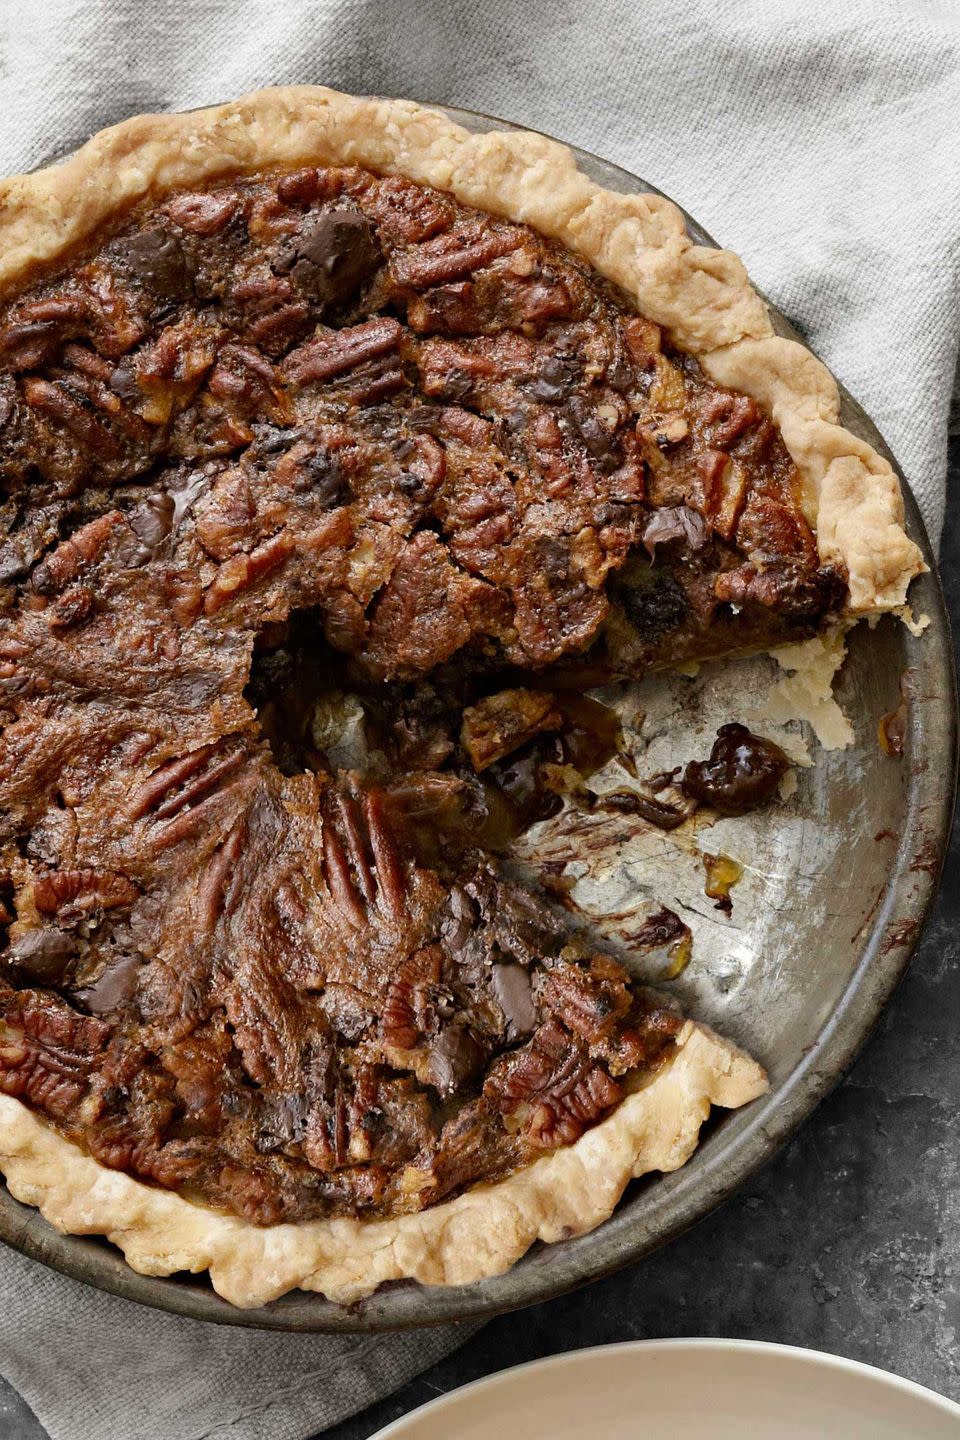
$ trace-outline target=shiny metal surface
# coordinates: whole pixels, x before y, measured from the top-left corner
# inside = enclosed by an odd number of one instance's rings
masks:
[[[593,1234],[550,1247],[537,1247],[505,1275],[468,1287],[431,1290],[409,1284],[391,1285],[351,1310],[299,1291],[255,1311],[235,1311],[199,1277],[152,1278],[134,1274],[115,1250],[100,1239],[58,1235],[38,1214],[0,1190],[0,1239],[61,1271],[128,1298],[200,1319],[289,1330],[370,1331],[480,1316],[541,1301],[646,1255],[682,1231],[725,1198],[787,1139],[844,1071],[871,1029],[908,961],[935,892],[952,813],[956,764],[956,694],[948,623],[921,519],[905,485],[908,531],[922,547],[931,570],[910,592],[914,611],[931,622],[919,639],[893,618],[855,630],[836,693],[856,732],[849,749],[828,752],[811,745],[812,768],[801,770],[796,795],[771,812],[717,825],[683,840],[617,824],[565,818],[537,837],[540,859],[548,852],[570,862],[582,915],[609,943],[629,945],[630,917],[654,897],[678,909],[694,930],[694,959],[672,989],[690,1009],[750,1048],[768,1066],[772,1089],[762,1100],[709,1126],[699,1151],[682,1171],[633,1185],[613,1218]],[[708,666],[695,678],[664,676],[634,688],[618,702],[646,714],[637,742],[647,772],[700,752],[716,724],[759,705],[774,676],[772,661],[758,659]],[[728,920],[703,895],[703,851],[728,853],[745,866]],[[902,760],[890,759],[877,744],[877,721],[897,706],[905,672],[910,695]],[[635,193],[653,188],[614,166],[578,151],[581,168],[607,187]],[[872,423],[852,398],[843,393],[843,423],[893,460]],[[453,118],[475,130],[503,124],[491,118],[450,111]],[[715,243],[687,216],[690,234],[698,243]],[[797,338],[785,319],[774,312],[778,329]]]

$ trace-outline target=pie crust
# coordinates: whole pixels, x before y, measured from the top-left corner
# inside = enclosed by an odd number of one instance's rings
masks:
[[[441,114],[409,102],[357,99],[315,86],[263,90],[221,107],[183,115],[140,116],[101,133],[61,166],[0,182],[0,293],[13,291],[139,200],[275,166],[351,163],[449,191],[459,201],[531,226],[577,253],[631,296],[642,313],[664,327],[674,345],[693,354],[712,381],[754,397],[775,421],[802,477],[822,560],[847,567],[851,616],[901,606],[911,579],[924,568],[918,549],[904,534],[900,487],[888,462],[839,425],[838,389],[826,368],[797,343],[775,336],[766,309],[735,255],[690,244],[679,210],[661,197],[616,195],[590,182],[564,147],[539,135],[514,132],[468,133]],[[350,1303],[388,1280],[408,1277],[426,1284],[464,1284],[507,1270],[536,1239],[553,1241],[589,1230],[609,1217],[632,1176],[678,1168],[690,1156],[711,1103],[736,1108],[766,1089],[765,1072],[747,1055],[703,1026],[687,1021],[670,1058],[606,1118],[576,1141],[501,1180],[419,1213],[378,1220],[336,1219],[258,1227],[101,1166],[16,1100],[0,1096],[0,1162],[14,1196],[38,1208],[62,1232],[104,1234],[122,1249],[132,1267],[149,1275],[209,1269],[214,1287],[235,1305],[255,1306],[298,1286]]]

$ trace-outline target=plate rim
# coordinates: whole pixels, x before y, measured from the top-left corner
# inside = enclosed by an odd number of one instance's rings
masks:
[[[949,842],[956,793],[958,754],[957,678],[950,623],[933,550],[913,494],[894,456],[873,421],[839,381],[843,419],[893,465],[903,491],[907,531],[920,546],[930,570],[913,582],[910,599],[936,618],[920,640],[905,632],[906,668],[937,672],[942,692],[908,708],[909,750],[925,755],[927,763],[907,787],[900,840],[889,867],[883,901],[871,919],[869,936],[840,1000],[822,1026],[810,1050],[779,1087],[724,1121],[730,1142],[707,1156],[700,1150],[682,1170],[659,1180],[649,1215],[637,1220],[633,1239],[620,1237],[626,1218],[622,1206],[598,1229],[521,1259],[506,1273],[462,1287],[427,1287],[406,1282],[385,1286],[357,1305],[342,1306],[314,1292],[295,1290],[266,1305],[240,1310],[216,1294],[206,1277],[145,1275],[131,1269],[120,1252],[102,1238],[64,1234],[53,1228],[38,1211],[15,1200],[0,1179],[0,1242],[78,1281],[149,1307],[215,1323],[298,1333],[376,1333],[484,1318],[549,1300],[639,1261],[689,1229],[727,1199],[778,1153],[845,1073],[867,1041],[907,967],[936,898]],[[655,185],[590,152],[568,145],[578,164],[612,188],[664,195]],[[459,123],[475,128],[530,129],[488,114],[424,101]],[[760,291],[778,333],[811,347],[770,300]],[[718,243],[679,205],[692,240],[716,248]],[[945,762],[932,776],[932,760]]]
[[[927,1404],[949,1418],[960,1420],[960,1404],[921,1383],[874,1365],[830,1352],[789,1344],[748,1339],[705,1336],[663,1338],[615,1342],[559,1352],[492,1372],[451,1390],[407,1412],[370,1436],[370,1440],[416,1440],[415,1430],[411,1430],[424,1415],[455,1409],[479,1394],[524,1373],[555,1370],[582,1363],[609,1352],[625,1356],[641,1351],[649,1355],[689,1352],[695,1356],[704,1353],[747,1353],[789,1358],[810,1365],[811,1369],[830,1369],[883,1385]]]

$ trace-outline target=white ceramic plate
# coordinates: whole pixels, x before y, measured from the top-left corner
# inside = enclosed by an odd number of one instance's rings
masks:
[[[380,1432],[374,1440],[501,1440],[514,1435],[526,1440],[746,1440],[825,1440],[959,1440],[960,1406],[906,1380],[856,1362],[799,1348],[750,1342],[707,1339],[639,1342],[571,1352],[508,1370],[466,1386],[406,1416]]]

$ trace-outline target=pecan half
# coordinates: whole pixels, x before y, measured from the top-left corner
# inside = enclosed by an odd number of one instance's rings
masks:
[[[368,360],[382,356],[397,348],[403,333],[398,321],[388,317],[382,317],[351,327],[329,332],[291,352],[283,363],[283,373],[295,384],[301,386],[332,378],[348,371]]]

